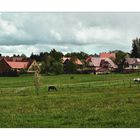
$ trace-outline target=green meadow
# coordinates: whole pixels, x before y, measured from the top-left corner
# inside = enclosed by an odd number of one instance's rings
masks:
[[[0,77],[0,127],[3,128],[136,128],[140,127],[140,84],[134,82],[133,79],[140,77],[140,74],[134,73],[136,74],[119,74],[97,75],[86,74],[72,75],[66,75],[48,76],[42,75],[40,82],[39,95],[36,95],[34,84],[34,75],[22,75],[18,77]],[[48,86],[55,85],[58,91],[52,91],[48,92]]]

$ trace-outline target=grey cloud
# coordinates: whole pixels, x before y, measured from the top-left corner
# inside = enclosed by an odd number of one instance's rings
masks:
[[[20,53],[22,52],[28,54],[32,52],[38,53],[41,51],[48,51],[54,48],[60,51],[66,52],[77,51],[85,51],[88,53],[93,53],[103,51],[107,51],[115,49],[121,49],[126,51],[130,51],[131,47],[132,39],[140,36],[140,32],[139,28],[140,22],[140,13],[2,13],[0,16],[0,25],[2,25],[0,28],[0,49],[4,54],[9,53]],[[18,49],[13,49],[16,47]],[[5,50],[3,46],[5,46]]]

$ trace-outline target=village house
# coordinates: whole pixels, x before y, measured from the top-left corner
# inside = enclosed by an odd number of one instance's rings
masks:
[[[4,58],[3,57],[0,61],[0,73],[4,73],[10,71],[15,71],[20,72],[18,73],[25,71],[23,72],[32,73],[36,70],[40,71],[40,68],[36,61],[34,60],[19,61],[7,60]]]
[[[77,72],[82,72],[83,63],[77,58],[65,57],[64,58],[63,56],[62,61],[64,68],[65,68],[67,64],[68,66],[71,62],[75,64],[76,66]],[[65,71],[65,69],[63,70]]]
[[[91,57],[87,59],[86,60],[86,64],[87,62],[88,68],[89,68],[91,72],[90,73],[98,74],[101,73],[111,73],[109,72],[114,71],[119,67],[109,58],[103,58],[95,57]]]
[[[123,63],[123,71],[126,72],[136,71],[140,71],[140,58],[125,58],[124,62]]]

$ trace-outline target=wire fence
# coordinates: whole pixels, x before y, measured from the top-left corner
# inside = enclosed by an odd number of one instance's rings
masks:
[[[134,82],[133,79],[119,79],[115,80],[111,80],[97,81],[86,82],[72,83],[73,82],[62,83],[60,82],[56,84],[53,84],[54,87],[55,86],[57,88],[58,92],[62,92],[66,91],[68,93],[75,92],[88,91],[86,92],[91,91],[95,91],[93,90],[98,89],[109,88],[107,89],[114,88],[131,88],[140,87],[140,82]],[[0,93],[10,93],[8,92],[14,93],[18,93],[23,92],[28,90],[33,91],[34,89],[34,85],[30,85],[30,83],[27,87],[27,82],[25,86],[24,87],[24,82],[21,84],[22,83],[18,84],[23,86],[18,86],[18,85],[14,87],[1,87],[0,89]],[[44,92],[48,92],[48,88],[51,84],[50,85],[46,83],[43,83],[40,87],[40,89],[44,91]]]

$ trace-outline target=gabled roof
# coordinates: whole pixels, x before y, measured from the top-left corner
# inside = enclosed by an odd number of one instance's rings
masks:
[[[129,65],[140,64],[140,58],[127,58],[126,57],[125,62],[129,64]]]
[[[75,62],[75,64],[80,65],[82,65],[82,62],[78,59],[76,59]]]
[[[95,58],[93,56],[89,62],[89,66],[100,67],[102,59],[103,60],[107,62],[111,65],[112,68],[117,68],[117,65],[109,58],[97,58],[99,57]]]
[[[93,57],[90,59],[89,66],[92,66],[99,67],[101,62],[102,58],[93,58]]]
[[[7,63],[11,68],[22,69],[26,69],[28,66],[29,62],[19,62],[7,61]]]
[[[29,68],[27,67],[31,64],[30,63],[29,61],[23,62],[9,61],[8,61],[5,59],[0,60],[3,61],[1,60],[5,61],[11,68],[16,69],[24,69]]]
[[[113,68],[118,68],[118,67],[111,59],[107,58],[104,60],[107,61],[112,67]]]
[[[82,65],[82,63],[77,57],[74,62],[74,63],[78,65]],[[69,57],[63,57],[62,59],[63,63],[67,60],[71,60],[71,58]]]
[[[70,57],[63,57],[62,59],[63,63],[67,60],[70,60]]]

